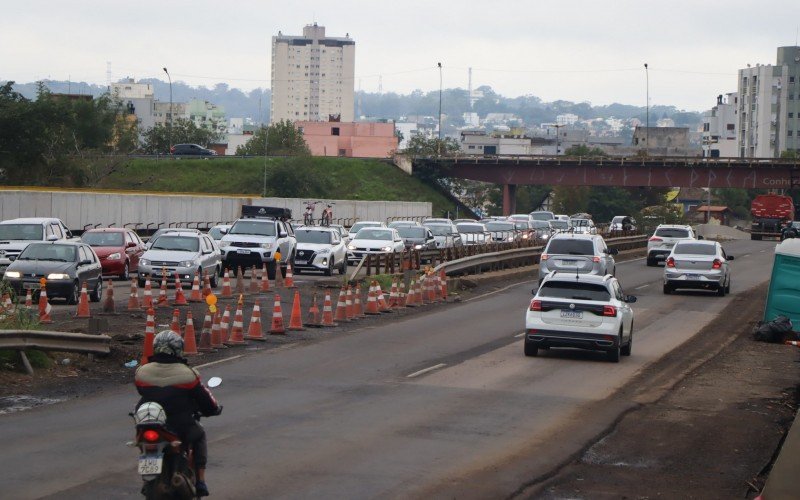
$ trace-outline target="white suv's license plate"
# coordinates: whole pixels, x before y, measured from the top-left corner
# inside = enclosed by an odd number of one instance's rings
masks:
[[[582,319],[583,315],[583,311],[563,310],[563,308],[560,312],[560,316],[563,318]]]
[[[252,252],[248,249],[237,249],[237,254],[249,254]]]
[[[147,475],[160,474],[162,469],[162,465],[163,457],[140,457],[138,467],[138,473],[141,475]]]
[[[308,262],[304,260],[295,260],[295,264],[298,265],[306,265]]]

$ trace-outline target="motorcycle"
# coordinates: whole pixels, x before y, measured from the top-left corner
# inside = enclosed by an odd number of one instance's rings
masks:
[[[136,423],[136,439],[128,444],[139,448],[140,452],[138,471],[144,483],[141,491],[147,500],[166,499],[193,499],[197,497],[193,453],[191,447],[183,445],[178,436],[166,428],[166,415],[162,407],[157,402],[143,403],[135,412],[130,414]],[[208,387],[218,387],[222,378],[212,377],[208,382]],[[200,415],[195,413],[195,420],[200,421]]]

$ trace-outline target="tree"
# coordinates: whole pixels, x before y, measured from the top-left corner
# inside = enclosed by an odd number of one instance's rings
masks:
[[[442,139],[434,138],[426,138],[419,135],[415,135],[410,139],[406,148],[405,153],[411,156],[420,157],[442,157],[455,156],[460,150],[460,146],[457,140],[450,137],[446,137]]]
[[[262,156],[266,155],[283,156],[299,156],[310,155],[310,151],[304,139],[302,131],[294,126],[293,122],[281,120],[280,122],[265,127],[261,127],[246,144],[237,148],[236,155],[249,155]]]
[[[592,157],[604,157],[608,155],[601,149],[596,147],[594,148],[590,148],[586,145],[576,145],[569,148],[564,152],[565,156]]]
[[[190,143],[197,144],[206,147],[211,143],[221,139],[221,134],[211,129],[196,126],[194,122],[189,119],[179,118],[171,123],[171,132],[169,123],[164,124],[158,123],[154,126],[146,130],[142,137],[143,141],[142,149],[147,153],[152,154],[168,154],[171,145],[177,144]]]

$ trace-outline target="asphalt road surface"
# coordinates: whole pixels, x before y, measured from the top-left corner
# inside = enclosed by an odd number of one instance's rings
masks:
[[[501,288],[493,293],[385,326],[363,329],[311,345],[273,350],[201,369],[204,377],[221,376],[225,382],[214,393],[226,407],[223,416],[203,421],[209,436],[210,462],[207,482],[217,498],[367,498],[448,496],[485,497],[509,496],[532,478],[541,476],[578,451],[616,417],[612,412],[586,412],[630,381],[644,367],[687,340],[713,319],[732,298],[699,292],[664,296],[661,289],[662,268],[647,267],[642,259],[618,264],[617,274],[627,294],[637,295],[633,355],[614,365],[601,353],[554,349],[535,358],[523,357],[521,335],[533,281]],[[135,471],[137,452],[123,444],[132,437],[132,421],[126,416],[137,399],[133,386],[22,413],[0,416],[0,483],[5,498],[138,498],[140,481]],[[769,279],[775,242],[736,241],[723,245],[734,256],[732,294],[741,294]]]

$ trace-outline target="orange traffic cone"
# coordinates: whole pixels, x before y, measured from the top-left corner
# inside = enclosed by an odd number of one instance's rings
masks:
[[[75,318],[91,318],[91,313],[89,307],[88,295],[87,290],[87,283],[83,282],[80,294],[80,297]]]
[[[180,336],[183,336],[181,331],[180,322],[180,311],[174,308],[172,321],[170,327],[171,330],[176,333]]]
[[[281,305],[280,301],[280,297],[276,292],[275,297],[274,306],[272,320],[272,325],[269,331],[270,334],[285,334]],[[278,268],[276,276],[281,272]]]
[[[380,314],[378,305],[376,289],[374,280],[370,285],[368,293],[367,305],[366,306],[365,314],[370,315],[376,315]]]
[[[203,287],[202,294],[203,298],[204,298],[212,294],[212,292],[209,275],[206,273],[204,273],[203,280]],[[216,269],[214,272],[216,273]]]
[[[49,304],[45,288],[42,288],[40,292],[39,299],[38,307],[39,313],[39,322],[42,324],[49,324],[53,323],[53,322],[50,316],[50,311],[52,310],[52,306]]]
[[[228,305],[225,310],[222,316],[220,323],[220,340],[222,344],[228,344],[229,336],[230,309],[230,305]]]
[[[409,289],[406,297],[405,306],[408,307],[417,307],[417,301],[415,287],[416,289],[416,283],[414,278],[412,278],[409,285]]]
[[[241,266],[238,266],[236,272],[236,294],[241,297],[244,293],[244,284],[243,282],[244,278],[244,274]]]
[[[390,308],[396,308],[400,307],[399,304],[399,293],[397,280],[393,278],[390,290],[389,300],[388,304]]]
[[[305,330],[302,322],[301,301],[299,291],[296,290],[295,292],[288,330],[292,331],[296,331]]]
[[[32,290],[28,288],[26,295],[25,304],[25,308],[30,310],[31,308],[32,310]]]
[[[112,280],[108,279],[105,294],[103,306],[103,313],[115,313],[114,293],[113,284]]]
[[[212,325],[211,336],[211,347],[215,349],[219,349],[227,347],[222,343],[221,324],[221,316],[218,312],[214,314]]]
[[[362,318],[366,317],[362,306],[361,297],[362,291],[361,293],[361,288],[360,284],[355,284],[353,288],[354,288],[354,318]]]
[[[293,274],[292,269],[290,261],[287,265],[285,283],[285,287],[291,289],[296,287],[293,281]]]
[[[233,292],[231,286],[229,270],[226,269],[224,274],[223,281],[223,288],[221,294],[220,294],[222,298],[230,298],[233,296]]]
[[[141,305],[139,301],[138,294],[138,286],[137,279],[133,278],[131,281],[131,285],[129,299],[127,307],[127,311],[133,311],[141,309]]]
[[[155,333],[155,325],[154,310],[150,307],[147,311],[146,326],[144,340],[143,355],[140,364],[145,366],[149,361],[149,357],[153,355],[153,344]]]
[[[398,304],[397,308],[402,308],[406,307],[406,300],[405,285],[402,279],[399,279],[398,290],[398,298],[397,302]]]
[[[281,271],[281,267],[279,263],[275,262],[275,285],[276,291],[277,291],[284,286],[283,275]]]
[[[377,290],[376,291],[378,304],[380,312],[386,313],[388,312],[392,312],[390,307],[384,296],[384,295],[379,283],[376,283]]]
[[[257,270],[256,266],[252,266],[251,271],[249,282],[248,292],[251,294],[257,294],[259,290],[258,282],[257,277]]]
[[[440,272],[441,289],[440,293],[441,293],[442,300],[447,301],[448,295],[447,275],[443,268]]]
[[[261,319],[260,305],[258,299],[256,299],[253,308],[248,329],[247,339],[252,340],[265,341]]]
[[[178,273],[176,271],[175,278],[175,290],[176,290],[174,299],[173,306],[184,306],[188,305],[188,303],[182,289],[182,284]]]
[[[232,345],[241,345],[246,343],[244,339],[243,310],[242,312],[243,302],[243,295],[240,294],[235,313],[230,335],[227,344]]]
[[[346,317],[349,322],[355,319],[354,307],[354,303],[353,292],[349,284],[346,288],[345,304],[346,306]]]
[[[347,317],[346,308],[346,292],[344,287],[342,287],[338,299],[337,306],[335,314],[334,321],[339,322],[345,322],[349,321]]]
[[[146,310],[151,308],[154,306],[152,298],[152,287],[151,282],[149,277],[145,280],[145,285],[141,307]]]
[[[333,327],[338,326],[334,321],[330,291],[326,290],[325,298],[323,303],[322,322],[322,326]]]
[[[311,327],[322,327],[320,312],[317,303],[317,295],[318,294],[314,293],[312,299],[312,304],[309,310],[307,318],[305,325]]]
[[[203,298],[200,287],[200,280],[199,275],[195,274],[193,281],[191,291],[188,301],[194,303],[198,303],[203,302]]]
[[[184,355],[199,355],[196,342],[196,334],[193,322],[192,313],[190,309],[187,313],[184,335]]]
[[[270,292],[270,288],[268,274],[266,267],[266,265],[263,265],[261,273],[261,282],[260,291],[263,295]]]
[[[167,281],[166,272],[164,271],[161,282],[160,286],[159,293],[156,305],[157,308],[164,308],[169,307],[167,296]]]
[[[438,301],[437,290],[438,286],[437,282],[438,276],[434,274],[428,275],[429,285],[429,293],[428,291],[429,302],[434,303]]]
[[[422,284],[424,279],[424,275],[417,280],[415,290],[416,301],[417,305],[421,306],[425,305],[425,296],[423,290]]]
[[[207,310],[204,319],[203,325],[200,336],[200,340],[198,348],[199,352],[213,352],[214,350],[211,344],[211,340],[212,318],[211,312]]]

